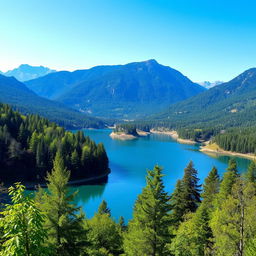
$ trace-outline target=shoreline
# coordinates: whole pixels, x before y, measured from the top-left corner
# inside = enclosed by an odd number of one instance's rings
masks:
[[[182,144],[186,144],[193,145],[198,143],[198,142],[188,139],[184,139],[180,138],[177,132],[177,131],[174,130],[170,131],[161,131],[153,129],[152,129],[149,131],[153,134],[162,134],[171,136],[173,139]]]
[[[232,156],[244,158],[252,160],[256,160],[256,155],[249,153],[240,153],[236,152],[228,151],[221,149],[216,143],[215,146],[216,148],[214,149],[210,148],[209,143],[203,146],[200,146],[200,147],[199,151],[206,154],[208,153],[210,156],[210,154],[221,155]]]
[[[151,134],[162,134],[170,136],[171,138],[175,140],[179,143],[183,144],[187,144],[192,145],[197,144],[197,142],[192,140],[179,138],[177,131],[173,130],[172,131],[160,130],[151,129],[150,132],[140,131],[142,130],[137,130],[138,136],[133,135],[122,132],[117,133],[113,131],[111,132],[109,136],[113,139],[121,140],[125,141],[126,140],[132,140],[137,139],[140,137],[147,136]]]
[[[121,140],[123,141],[127,140],[131,140],[138,139],[140,137],[144,137],[149,135],[151,133],[139,130],[137,130],[137,132],[138,136],[133,135],[131,134],[127,134],[123,132],[119,132],[117,133],[113,131],[111,132],[109,136],[113,139]]]

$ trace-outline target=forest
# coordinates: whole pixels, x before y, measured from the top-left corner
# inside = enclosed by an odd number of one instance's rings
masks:
[[[11,109],[8,105],[0,104],[0,165],[1,173],[0,178],[1,182],[13,182],[17,181],[26,182],[40,182],[44,181],[48,171],[52,169],[56,152],[60,152],[63,158],[65,165],[71,172],[70,179],[75,180],[104,175],[109,173],[108,158],[105,150],[103,144],[99,143],[98,145],[81,131],[75,133],[69,132],[44,118],[42,118],[37,115],[29,115],[25,116]]]
[[[107,207],[107,202],[103,201],[92,218],[88,219],[80,207],[73,202],[77,193],[71,193],[68,186],[70,174],[65,165],[61,153],[57,152],[55,157],[52,171],[47,176],[47,190],[39,188],[33,196],[25,192],[25,187],[20,183],[16,183],[8,189],[10,203],[2,205],[0,224],[1,239],[0,244],[0,255],[11,256],[11,255],[42,256],[54,255],[59,256],[71,255],[78,256],[82,255],[105,256],[125,255],[130,256],[160,256],[164,255],[183,256],[203,256],[207,255],[234,256],[252,256],[256,254],[256,163],[252,161],[245,174],[239,174],[235,160],[231,159],[227,169],[222,178],[218,175],[218,171],[214,166],[210,171],[202,186],[197,175],[197,171],[191,161],[184,170],[183,178],[177,181],[176,186],[172,194],[167,194],[163,180],[163,169],[157,166],[147,172],[146,184],[136,201],[133,210],[133,218],[126,224],[122,216],[117,223],[111,216],[111,209]]]

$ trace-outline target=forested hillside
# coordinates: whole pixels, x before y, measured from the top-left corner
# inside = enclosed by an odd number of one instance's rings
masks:
[[[27,86],[39,95],[45,97],[59,101],[70,107],[80,110],[91,115],[110,118],[132,119],[144,116],[161,111],[171,104],[186,99],[199,93],[205,90],[202,86],[194,83],[178,71],[167,66],[161,65],[154,60],[130,63],[125,65],[101,66],[86,70],[80,70],[72,72],[59,72],[48,75],[44,77],[26,82]]]
[[[53,160],[57,152],[60,152],[65,164],[71,172],[70,180],[76,180],[84,178],[100,176],[109,172],[108,163],[108,159],[103,144],[96,145],[89,137],[85,137],[82,131],[75,133],[71,133],[49,121],[36,115],[32,115],[24,116],[12,110],[8,105],[0,104],[0,178],[1,182],[12,182],[16,181],[29,182],[41,182],[45,179],[47,172],[51,170],[53,166]]]
[[[8,189],[12,202],[4,206],[0,216],[1,237],[0,244],[1,255],[22,255],[61,256],[65,255],[84,256],[109,256],[113,255],[140,256],[150,255],[155,256],[205,256],[209,255],[242,256],[256,256],[256,165],[253,161],[244,175],[239,174],[235,160],[231,159],[227,170],[222,178],[219,177],[217,168],[213,167],[202,186],[197,176],[197,171],[191,162],[185,167],[183,178],[177,181],[175,190],[169,196],[164,185],[162,169],[158,166],[148,172],[146,179],[146,185],[136,200],[133,211],[133,217],[126,225],[124,220],[121,216],[117,224],[112,217],[107,202],[103,200],[93,218],[87,219],[82,209],[75,204],[75,193],[71,193],[67,185],[70,175],[64,164],[61,154],[57,153],[54,162],[53,168],[47,177],[47,190],[38,189],[35,198],[24,192],[25,187],[18,183]]]
[[[68,128],[84,128],[88,127],[93,128],[97,128],[104,127],[105,123],[97,118],[89,117],[86,115],[75,110],[71,109],[60,103],[45,99],[36,95],[35,93],[30,90],[22,83],[18,81],[12,77],[6,77],[0,74],[0,102],[9,104],[16,109],[20,111],[24,114],[38,114],[49,119],[54,122],[58,123],[59,125],[64,126]]]
[[[195,126],[195,128],[214,127],[221,127],[223,128],[237,126],[256,126],[256,68],[252,68],[244,72],[229,82],[221,84],[189,99],[173,105],[167,110],[160,114],[150,118],[150,119],[154,119],[159,122],[168,122],[177,127]]]

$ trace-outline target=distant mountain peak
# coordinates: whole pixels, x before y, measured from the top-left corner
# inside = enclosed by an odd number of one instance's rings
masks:
[[[2,74],[9,77],[13,76],[14,77],[18,80],[23,82],[26,81],[44,76],[48,74],[56,71],[43,66],[32,66],[28,64],[21,64],[19,67],[12,70],[10,70]]]

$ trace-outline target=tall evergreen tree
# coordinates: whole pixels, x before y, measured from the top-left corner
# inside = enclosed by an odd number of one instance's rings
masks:
[[[176,185],[176,188],[173,193],[171,201],[172,203],[173,208],[171,216],[172,216],[173,225],[177,227],[182,220],[183,220],[184,215],[190,212],[195,212],[199,205],[201,201],[200,198],[201,185],[198,184],[199,180],[197,177],[197,170],[193,167],[193,163],[192,160],[184,170],[184,175],[182,179],[183,180],[178,181]]]
[[[219,192],[220,180],[216,167],[213,167],[209,174],[206,178],[203,186],[203,190],[202,197],[204,200],[203,202],[209,206],[209,207],[212,206],[212,205],[217,193]]]
[[[167,246],[170,241],[170,236],[168,228],[170,221],[169,214],[171,209],[170,198],[164,189],[162,178],[163,177],[162,170],[158,165],[153,170],[148,172],[146,179],[146,186],[138,197],[134,207],[133,220],[130,221],[128,225],[128,230],[124,240],[124,246],[125,254],[129,256],[132,255],[142,256],[147,255],[153,256],[162,255],[169,255]]]
[[[227,196],[231,194],[232,188],[236,181],[239,176],[238,174],[237,165],[237,164],[234,158],[230,159],[228,167],[226,172],[224,173],[222,183],[221,181],[220,187],[220,191],[218,197],[218,203],[224,199],[228,197]]]
[[[256,161],[251,161],[251,162],[249,166],[245,176],[246,176],[246,178],[249,182],[256,183]]]
[[[63,159],[58,151],[54,161],[52,172],[48,174],[47,178],[48,184],[47,183],[48,193],[38,196],[38,201],[41,208],[46,214],[46,220],[45,227],[48,231],[49,237],[48,242],[53,248],[56,256],[72,256],[70,255],[79,256],[85,250],[84,246],[86,245],[86,232],[83,226],[84,215],[80,211],[80,207],[75,206],[74,203],[75,193],[71,194],[68,189],[67,184],[70,176],[70,172],[66,170]]]

